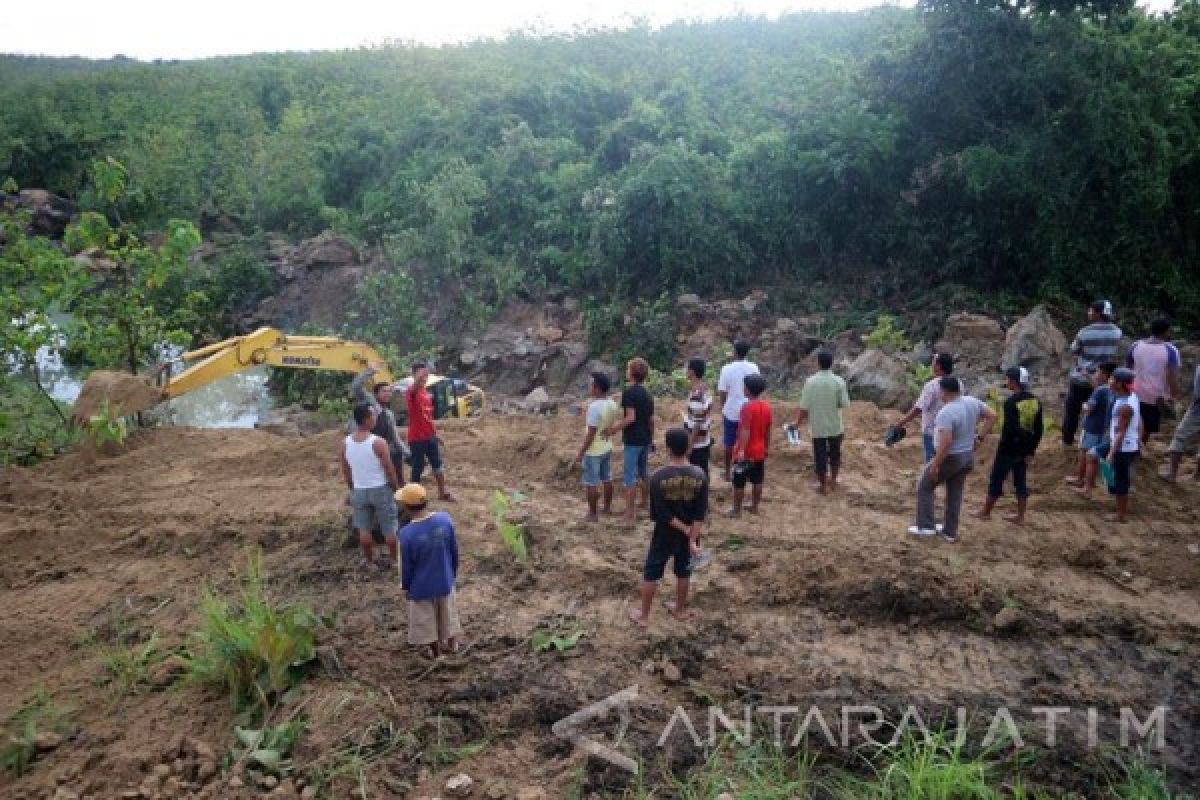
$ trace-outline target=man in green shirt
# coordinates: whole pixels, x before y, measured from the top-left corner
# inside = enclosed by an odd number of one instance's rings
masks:
[[[823,350],[817,354],[819,371],[805,382],[800,399],[797,426],[808,422],[814,451],[816,480],[811,486],[823,495],[836,489],[841,460],[841,448],[844,432],[841,409],[849,407],[849,399],[845,381],[832,373],[833,357],[831,353]]]

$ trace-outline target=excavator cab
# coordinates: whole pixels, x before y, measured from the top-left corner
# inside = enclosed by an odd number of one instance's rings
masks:
[[[461,379],[437,375],[430,375],[426,385],[433,402],[435,419],[470,417],[484,411],[485,397],[483,390]],[[407,408],[404,395],[412,383],[412,378],[405,378],[395,385],[397,390],[393,397],[392,408],[398,422],[403,425],[407,424]]]

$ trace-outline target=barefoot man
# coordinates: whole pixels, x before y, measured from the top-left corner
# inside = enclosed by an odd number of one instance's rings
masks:
[[[603,493],[603,514],[612,514],[613,486],[611,472],[612,441],[607,431],[618,420],[618,410],[615,403],[607,396],[611,385],[607,375],[598,371],[592,373],[589,394],[590,399],[585,416],[586,428],[584,439],[577,458],[582,467],[588,509],[585,519],[589,522],[598,521],[601,493]]]
[[[398,480],[387,443],[372,432],[377,420],[375,409],[371,404],[363,403],[355,406],[353,413],[357,430],[344,438],[339,447],[339,460],[345,482],[350,490],[349,504],[353,510],[353,525],[357,532],[365,567],[374,565],[374,541],[371,528],[378,526],[385,539],[391,561],[383,567],[388,568],[396,562],[398,550],[397,543],[398,511],[393,494],[398,486]]]
[[[703,527],[708,505],[708,481],[702,470],[688,462],[688,450],[691,437],[685,429],[675,428],[666,432],[665,441],[669,456],[668,465],[655,471],[649,482],[651,516],[654,522],[652,538],[644,564],[640,609],[630,609],[630,618],[641,627],[647,627],[658,581],[662,579],[668,561],[673,561],[673,570],[676,577],[676,600],[668,605],[669,612],[677,619],[686,619],[691,615],[687,607],[692,555]]]
[[[844,435],[842,409],[848,408],[850,403],[845,381],[832,373],[833,354],[822,349],[817,355],[819,371],[807,379],[802,389],[797,420],[797,427],[809,422],[814,454],[816,480],[812,487],[823,495],[836,489],[841,461],[841,447]]]
[[[1006,384],[1010,394],[1003,406],[1003,424],[990,478],[988,493],[982,508],[972,514],[978,519],[989,519],[993,509],[1003,492],[1003,486],[1008,474],[1012,472],[1017,506],[1015,513],[1005,514],[1004,519],[1015,524],[1023,524],[1029,495],[1026,477],[1028,464],[1033,458],[1043,436],[1044,424],[1041,402],[1029,391],[1030,375],[1025,368],[1017,366],[1006,371]]]

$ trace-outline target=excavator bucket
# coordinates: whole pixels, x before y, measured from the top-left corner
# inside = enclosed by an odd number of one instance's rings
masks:
[[[153,385],[145,378],[127,373],[100,370],[92,373],[83,386],[74,406],[72,415],[77,424],[85,424],[94,416],[103,412],[106,403],[110,414],[116,416],[126,416],[150,409],[164,400],[162,389]]]

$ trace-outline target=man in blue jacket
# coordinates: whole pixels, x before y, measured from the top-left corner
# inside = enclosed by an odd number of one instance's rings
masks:
[[[425,649],[430,657],[435,658],[442,654],[457,652],[462,629],[457,615],[454,588],[459,559],[455,528],[448,513],[428,510],[426,490],[420,484],[408,483],[396,493],[396,499],[412,517],[412,521],[401,530],[400,537],[402,587],[408,595],[409,643]]]

